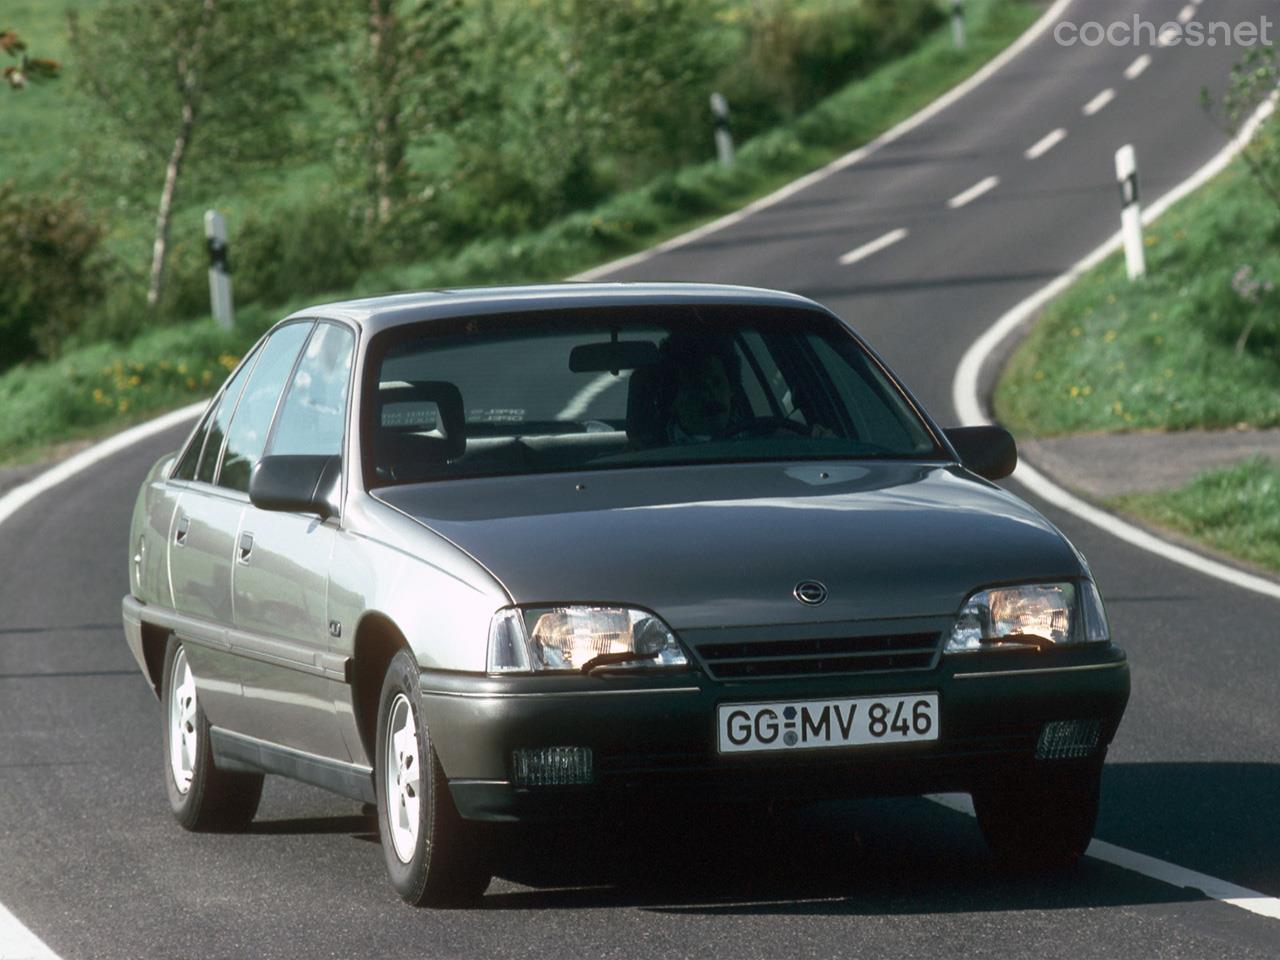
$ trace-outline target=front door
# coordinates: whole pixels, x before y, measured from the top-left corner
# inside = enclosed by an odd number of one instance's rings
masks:
[[[344,761],[351,759],[336,722],[329,681],[334,671],[326,613],[328,573],[338,521],[333,518],[323,522],[316,516],[261,510],[249,504],[244,513],[238,535],[233,580],[236,629],[231,642],[241,652],[240,673],[244,699],[241,732],[311,754]],[[239,451],[244,463],[254,464],[261,455],[341,455],[354,340],[350,331],[336,324],[318,323],[292,373],[270,430],[263,429],[260,442]],[[247,490],[248,470],[239,479]]]

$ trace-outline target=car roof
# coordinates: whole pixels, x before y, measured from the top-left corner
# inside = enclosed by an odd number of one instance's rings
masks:
[[[370,333],[407,323],[486,314],[581,308],[689,305],[726,305],[822,308],[807,298],[794,294],[744,286],[694,283],[580,283],[570,282],[514,286],[498,286],[409,292],[320,304],[297,311],[287,319],[322,317],[344,319],[361,326]]]

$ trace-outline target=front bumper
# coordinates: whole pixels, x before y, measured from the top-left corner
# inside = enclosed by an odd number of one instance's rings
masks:
[[[1023,652],[946,656],[933,671],[720,683],[694,671],[653,677],[634,675],[485,677],[463,674],[423,673],[423,710],[458,809],[466,819],[513,821],[574,818],[606,810],[620,799],[629,805],[672,794],[703,800],[794,800],[972,790],[977,783],[1022,765],[1071,762],[1033,759],[1042,724],[1058,720],[1100,720],[1101,730],[1094,762],[1114,736],[1128,699],[1131,679],[1123,650],[1112,645],[1028,658]],[[717,750],[716,710],[721,703],[834,699],[927,692],[939,694],[939,740],[924,742],[746,754],[721,755]],[[560,746],[589,747],[594,760],[594,781],[588,786],[520,787],[512,781],[512,755],[514,750]]]

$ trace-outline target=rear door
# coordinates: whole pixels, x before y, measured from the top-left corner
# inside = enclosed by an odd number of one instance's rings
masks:
[[[186,620],[179,634],[186,642],[189,661],[198,684],[202,705],[213,723],[223,723],[232,715],[240,693],[238,674],[225,634],[232,622],[231,568],[234,540],[245,504],[240,498],[228,496],[214,485],[225,436],[245,384],[260,356],[260,351],[243,363],[224,388],[222,395],[178,463],[169,482],[179,497],[168,535],[168,570],[174,607]]]
[[[342,680],[341,662],[329,656],[330,636],[326,615],[328,572],[338,521],[334,517],[322,523],[316,516],[261,510],[249,503],[242,518],[233,582],[236,630],[233,641],[239,653],[245,707],[240,732],[315,755],[345,761],[351,759],[336,722],[329,679]],[[342,455],[355,338],[350,328],[334,323],[318,322],[289,380],[264,447],[243,452],[254,463],[259,455]],[[239,471],[229,480],[247,487],[247,472]]]

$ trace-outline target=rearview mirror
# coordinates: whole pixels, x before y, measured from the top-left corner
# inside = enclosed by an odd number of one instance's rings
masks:
[[[979,426],[946,429],[945,434],[965,467],[982,477],[994,481],[1010,476],[1017,466],[1018,458],[1015,440],[1008,431],[998,426]]]
[[[578,345],[571,350],[569,361],[570,372],[587,373],[617,372],[656,365],[659,361],[659,349],[652,341],[615,341]]]
[[[255,465],[250,475],[249,494],[251,503],[260,509],[271,511],[316,514],[323,520],[337,515],[339,508],[341,473],[341,458],[336,455],[281,455],[264,457]]]

